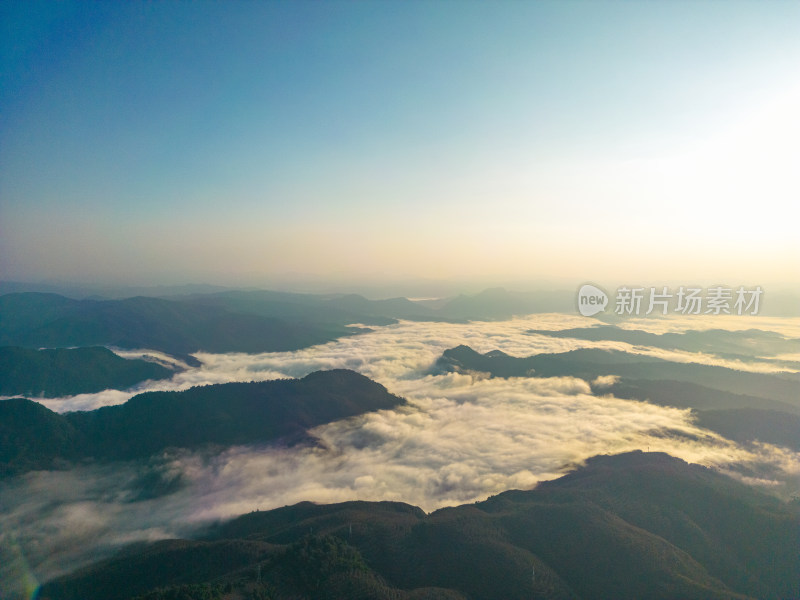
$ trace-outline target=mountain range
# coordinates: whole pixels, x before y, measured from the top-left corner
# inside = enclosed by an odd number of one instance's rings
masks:
[[[260,352],[289,351],[327,342],[345,335],[352,335],[365,330],[351,325],[388,325],[400,319],[449,321],[463,321],[467,319],[497,319],[544,310],[538,295],[513,293],[499,288],[471,296],[461,295],[433,308],[426,303],[401,298],[370,300],[355,294],[320,295],[265,291],[220,291],[177,295],[164,298],[139,296],[120,299],[74,299],[52,293],[32,292],[15,292],[0,296],[0,346],[17,346],[34,349],[85,346],[105,346],[122,348],[159,350],[180,358],[191,365],[194,358],[186,355],[199,351],[216,352]]]
[[[360,330],[329,322],[301,322],[229,310],[194,301],[139,297],[117,300],[75,300],[52,294],[22,293],[0,296],[0,345],[13,345],[31,348],[46,348],[88,346],[108,346],[121,348],[158,350],[183,359],[190,364],[198,364],[189,354],[202,350],[210,352],[253,352],[286,351],[326,342],[339,337],[356,333]]]
[[[464,345],[445,350],[437,362],[433,371],[480,372],[499,377],[546,377],[571,376],[586,379],[595,395],[611,394],[616,397],[650,402],[655,404],[693,409],[699,425],[739,442],[765,441],[800,451],[800,394],[800,379],[796,373],[751,373],[720,366],[678,362],[617,350],[595,349],[581,349],[560,353],[544,353],[526,357],[515,357],[496,350],[481,354]]]
[[[773,599],[798,597],[800,504],[782,502],[711,470],[664,454],[636,452],[613,456],[596,456],[573,472],[528,491],[508,491],[478,503],[447,508],[428,514],[404,503],[356,501],[330,505],[303,503],[263,512],[254,512],[215,526],[199,539],[164,541],[130,547],[121,554],[51,582],[41,590],[42,600],[99,600],[196,598],[343,599],[463,599],[480,600],[565,599]]]
[[[306,502],[213,524],[187,538],[128,545],[118,554],[48,582],[39,598],[170,600],[428,599],[617,598],[797,598],[800,567],[797,546],[800,504],[771,497],[719,473],[660,453],[635,453],[594,457],[571,473],[530,490],[512,490],[473,504],[445,508],[429,513],[405,503],[356,501],[324,506]],[[432,302],[396,298],[376,301],[352,294],[304,294],[191,287],[166,297],[72,299],[52,293],[13,293],[0,296],[0,394],[37,397],[126,389],[148,379],[171,377],[179,366],[119,357],[108,348],[149,349],[170,354],[191,367],[201,365],[193,353],[292,351],[406,319],[462,322],[562,309],[563,295],[519,294],[497,289]],[[26,483],[63,475],[46,472],[87,465],[110,471],[126,465],[137,467],[125,492],[134,501],[167,497],[189,483],[185,475],[142,466],[185,449],[211,455],[233,446],[316,444],[309,428],[376,410],[395,409],[405,401],[353,370],[317,371],[301,379],[209,385],[178,392],[142,392],[123,404],[90,411],[59,414],[27,398],[0,400],[0,491],[28,494]],[[634,352],[591,348],[517,358],[496,350],[482,354],[465,345],[445,350],[428,373],[479,372],[495,377],[576,377],[586,380],[591,393],[690,409],[697,424],[743,444],[766,442],[800,452],[800,374],[768,373],[670,360]],[[697,331],[657,334],[606,325],[557,331],[531,330],[532,335],[623,343],[684,352],[710,352],[722,357],[796,370],[791,356],[798,342],[768,331]],[[0,532],[0,565],[25,564],[21,549]],[[12,528],[29,519],[20,508]],[[58,490],[47,502],[60,503]],[[43,541],[29,536],[27,545]]]

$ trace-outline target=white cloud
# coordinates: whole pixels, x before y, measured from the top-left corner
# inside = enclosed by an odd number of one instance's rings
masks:
[[[599,388],[607,388],[612,386],[617,383],[620,379],[620,377],[615,375],[606,375],[604,376],[599,376],[592,381],[592,385]]]
[[[553,337],[527,333],[532,329],[555,330],[586,326],[586,319],[577,315],[543,314],[495,322],[472,322],[464,324],[404,321],[394,325],[375,328],[370,332],[293,352],[250,354],[239,353],[215,354],[201,352],[194,355],[203,363],[200,367],[188,368],[167,380],[150,381],[125,391],[108,390],[94,394],[83,394],[72,397],[38,400],[47,407],[58,412],[85,410],[124,402],[137,393],[156,390],[184,390],[194,386],[240,381],[268,380],[283,377],[300,377],[319,369],[346,368],[358,371],[382,383],[394,391],[398,382],[420,377],[431,367],[444,350],[464,343],[481,353],[498,349],[515,356],[528,356],[540,353],[563,352],[580,348],[599,348],[624,351],[679,362],[692,362],[729,367],[754,372],[774,372],[782,369],[770,363],[746,362],[721,358],[710,354],[636,346],[622,342],[592,341]],[[650,328],[692,329],[692,321],[661,319],[640,319],[642,330],[652,321]],[[743,321],[721,319],[710,326],[736,329]],[[148,354],[165,358],[154,350],[120,351],[123,356],[136,357]],[[764,326],[772,324],[775,319],[766,319]]]

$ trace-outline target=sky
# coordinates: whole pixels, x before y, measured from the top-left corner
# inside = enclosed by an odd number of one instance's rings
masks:
[[[1,2],[0,73],[0,280],[150,285],[192,283],[287,288],[304,281],[339,282],[458,281],[575,284],[587,281],[645,284],[799,285],[800,109],[800,3],[794,2],[298,2]]]

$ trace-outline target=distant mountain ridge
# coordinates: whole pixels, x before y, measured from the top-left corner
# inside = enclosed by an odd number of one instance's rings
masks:
[[[800,350],[800,339],[788,338],[774,332],[754,329],[730,331],[718,329],[702,330],[688,330],[680,333],[672,332],[657,334],[635,329],[626,329],[609,325],[575,328],[560,330],[529,330],[528,333],[558,338],[570,338],[593,341],[620,341],[633,345],[648,346],[657,348],[682,350],[690,352],[708,352],[716,355],[751,360],[757,357],[763,361],[766,357],[782,354],[789,354]],[[783,360],[789,367],[797,367],[798,363]]]
[[[89,458],[103,460],[125,460],[145,457],[168,448],[199,448],[210,445],[221,446],[273,442],[279,439],[300,440],[308,429],[321,424],[371,411],[392,408],[405,401],[391,394],[381,385],[351,370],[315,371],[300,380],[289,379],[246,383],[230,383],[196,387],[180,392],[148,392],[135,396],[124,404],[100,408],[92,411],[58,414],[33,401],[20,398],[0,401],[0,475],[11,475],[31,470],[58,468],[65,463]]]
[[[78,300],[46,292],[18,292],[0,295],[0,346],[17,346],[34,349],[85,346],[106,346],[130,349],[153,349],[177,356],[190,363],[194,360],[189,354],[199,351],[219,353],[289,351],[327,342],[364,331],[351,325],[387,325],[402,319],[464,322],[469,319],[498,319],[545,310],[555,310],[557,306],[545,307],[549,295],[519,294],[494,288],[473,296],[459,296],[434,309],[423,303],[401,298],[370,300],[354,294],[320,295],[265,291],[210,291],[165,297],[138,296],[112,300],[92,299]]]
[[[441,308],[441,312],[456,318],[475,320],[484,320],[501,319],[530,314],[536,312],[568,312],[572,307],[572,295],[564,292],[513,292],[501,287],[487,289],[477,294],[471,295],[462,294],[452,299]]]
[[[438,510],[428,515],[415,507],[397,502],[347,502],[329,505],[303,503],[269,511],[251,513],[221,524],[202,540],[172,540],[141,546],[44,585],[42,600],[120,600],[137,596],[151,600],[173,599],[190,590],[205,590],[209,598],[332,599],[411,600],[429,598],[470,600],[650,599],[741,600],[795,598],[798,594],[800,505],[784,503],[711,470],[663,454],[638,452],[595,457],[572,473],[528,491],[508,491],[478,503]]]

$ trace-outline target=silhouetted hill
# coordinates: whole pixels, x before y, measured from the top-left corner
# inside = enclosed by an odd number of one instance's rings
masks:
[[[699,410],[720,410],[750,408],[772,410],[792,414],[800,414],[800,404],[792,404],[749,395],[734,393],[711,388],[698,384],[678,381],[633,379],[622,379],[610,385],[592,385],[593,391],[598,394],[610,394],[619,398],[645,400],[653,404],[683,408],[693,408]]]
[[[609,386],[592,386],[595,393],[613,395],[618,398],[637,399],[660,405],[695,409],[698,425],[717,432],[730,439],[741,442],[761,441],[800,450],[800,406],[753,396],[726,392],[691,383],[670,381],[627,380],[623,379]]]
[[[560,353],[545,353],[523,358],[514,357],[497,350],[481,354],[464,345],[445,351],[437,362],[436,369],[443,371],[474,371],[485,372],[497,377],[539,377],[572,376],[590,381],[602,375],[616,375],[626,379],[657,381],[666,380],[691,383],[735,394],[744,395],[785,403],[795,407],[799,406],[800,377],[792,373],[769,374],[745,372],[719,366],[674,362],[658,358],[615,350],[595,349],[581,349]]]
[[[621,455],[596,457],[574,472],[529,491],[509,491],[479,503],[444,509],[428,514],[402,503],[349,502],[331,505],[300,504],[271,511],[250,513],[215,528],[205,541],[177,541],[146,545],[47,584],[42,591],[42,599],[120,600],[162,586],[162,591],[143,598],[165,600],[193,585],[240,598],[303,599],[334,598],[469,598],[473,600],[573,599],[770,599],[798,597],[800,507],[782,502],[710,470],[663,454],[635,452]]]
[[[440,313],[451,317],[467,319],[491,319],[508,318],[515,315],[523,315],[542,311],[534,294],[517,293],[508,291],[503,288],[491,288],[474,295],[461,295],[451,300],[440,309]]]
[[[321,424],[375,410],[393,408],[404,401],[388,392],[383,386],[355,372],[344,370],[313,372],[303,379],[209,385],[178,392],[148,392],[135,396],[122,405],[104,407],[96,410],[59,415],[35,403],[18,399],[0,402],[0,456],[8,456],[0,468],[7,473],[50,468],[62,460],[83,457],[101,459],[127,459],[143,457],[170,447],[195,448],[211,444],[226,445],[271,442],[281,438],[298,439],[308,429]]]
[[[698,411],[697,423],[701,426],[715,431],[728,438],[740,442],[760,441],[787,447],[800,452],[800,415],[773,410],[768,410],[752,408],[736,408],[738,409]]]
[[[538,377],[571,376],[582,378],[589,382],[595,395],[611,394],[620,398],[641,400],[656,404],[697,410],[699,425],[738,442],[763,441],[798,450],[800,443],[800,382],[796,374],[750,373],[722,367],[689,363],[678,363],[616,350],[582,349],[557,354],[541,354],[523,358],[514,357],[497,350],[481,354],[464,345],[445,351],[436,364],[435,370],[466,372],[471,371],[485,372],[498,377]],[[615,375],[619,378],[612,383],[599,383],[596,378],[604,375]]]
[[[593,341],[620,341],[635,345],[649,346],[658,348],[683,350],[691,352],[708,352],[718,355],[751,359],[755,357],[769,356],[794,352],[800,347],[800,340],[788,338],[774,332],[755,329],[732,331],[714,329],[708,330],[691,330],[680,333],[671,332],[660,334],[654,334],[646,331],[626,329],[608,325],[560,330],[532,330],[528,332],[558,338],[572,338]]]
[[[553,301],[548,294],[520,294],[494,288],[472,296],[458,296],[437,309],[403,298],[372,300],[356,295],[320,295],[265,291],[227,291],[177,296],[168,298],[140,296],[114,300],[72,299],[51,293],[31,292],[10,293],[0,296],[0,345],[40,348],[88,346],[108,346],[131,349],[155,349],[180,357],[191,364],[196,362],[189,354],[197,351],[218,352],[255,352],[288,351],[323,343],[362,331],[350,324],[387,325],[402,319],[448,321],[463,321],[467,319],[496,319],[538,311]]]
[[[162,379],[171,377],[175,372],[158,364],[138,359],[125,359],[102,347],[92,347],[68,349],[52,349],[36,350],[17,347],[0,347],[0,395],[16,395],[54,397],[96,392],[108,389],[125,389],[148,379]]]
[[[321,295],[266,291],[229,291],[212,294],[194,295],[185,299],[194,304],[222,309],[234,312],[284,320],[293,323],[310,323],[319,325],[343,327],[355,323],[370,325],[385,325],[395,322],[395,317],[375,309],[373,302],[359,296]],[[347,300],[355,297],[355,302]]]
[[[495,287],[473,295],[463,295],[437,303],[438,308],[432,308],[425,303],[400,297],[381,300],[370,300],[357,294],[316,295],[266,291],[233,291],[191,296],[191,301],[224,308],[238,312],[249,313],[285,319],[300,319],[310,322],[323,322],[344,325],[355,323],[370,325],[385,325],[400,319],[416,320],[457,321],[462,322],[469,319],[493,319],[508,318],[514,315],[538,312],[569,309],[572,305],[572,295],[559,292],[518,293]]]
[[[289,351],[329,341],[358,331],[335,323],[299,322],[234,311],[193,301],[140,297],[108,301],[74,300],[51,294],[24,293],[0,296],[0,345],[13,345],[31,348],[89,346],[111,346],[136,349],[141,348],[160,350],[175,355],[183,355],[197,351],[220,352],[250,352]]]
[[[394,298],[382,300],[371,300],[356,294],[317,295],[267,291],[231,291],[221,293],[192,296],[191,300],[200,304],[220,307],[234,311],[309,323],[322,323],[343,326],[357,323],[367,325],[386,325],[394,323],[399,319],[452,321],[457,320],[440,311],[429,308],[422,303],[409,300],[405,298]]]
[[[135,286],[102,284],[46,283],[0,281],[0,294],[21,293],[31,292],[56,294],[76,299],[118,299],[141,296],[157,297],[161,298],[180,295],[211,293],[231,289],[224,286],[205,284],[190,284]]]

